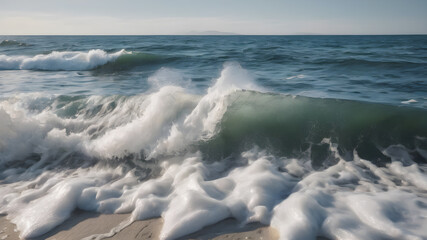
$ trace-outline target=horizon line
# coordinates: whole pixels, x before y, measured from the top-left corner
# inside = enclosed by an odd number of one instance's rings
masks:
[[[427,35],[427,33],[402,33],[380,34],[318,34],[314,33],[300,34],[242,34],[234,33],[232,34],[0,34],[0,36],[391,36],[414,35]]]

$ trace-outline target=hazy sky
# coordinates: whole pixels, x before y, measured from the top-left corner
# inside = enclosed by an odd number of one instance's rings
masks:
[[[197,0],[70,0],[0,0],[0,34],[183,34],[192,31],[216,31],[231,32],[243,34],[414,34],[427,34],[427,0],[280,0],[217,0],[211,1]]]

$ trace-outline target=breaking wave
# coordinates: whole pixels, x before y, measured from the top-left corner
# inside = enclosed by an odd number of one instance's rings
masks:
[[[16,46],[29,46],[31,45],[14,40],[4,40],[0,42],[0,47]]]
[[[126,51],[125,49],[112,53],[107,53],[105,50],[95,49],[87,52],[69,51],[60,52],[56,51],[48,54],[41,54],[33,56],[14,56],[0,55],[0,70],[33,70],[56,71],[66,71],[89,70],[97,69],[106,70],[117,70],[142,65],[154,64],[163,62],[168,59],[158,56],[150,54]]]
[[[79,209],[104,213],[132,213],[130,218],[112,230],[113,234],[134,221],[156,217],[164,217],[161,239],[175,239],[227,218],[234,218],[242,223],[259,222],[276,227],[282,239],[314,239],[319,236],[331,239],[426,239],[427,189],[426,167],[427,155],[427,110],[334,99],[323,99],[267,93],[257,86],[246,71],[236,64],[228,64],[205,95],[196,95],[178,86],[163,86],[155,92],[133,96],[46,96],[39,94],[24,94],[0,100],[0,165],[2,170],[0,174],[0,211],[16,224],[23,238],[40,236],[66,220],[74,209]],[[107,234],[96,236],[102,238],[111,235]]]

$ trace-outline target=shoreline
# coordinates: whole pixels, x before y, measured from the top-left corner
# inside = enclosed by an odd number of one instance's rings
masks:
[[[61,224],[50,231],[36,238],[31,238],[31,240],[40,240],[44,239],[53,240],[70,240],[86,238],[93,235],[109,233],[112,229],[128,218],[131,214],[101,214],[94,212],[75,210],[68,219]],[[258,223],[249,223],[243,226],[233,219],[226,219],[214,224],[206,227],[194,233],[178,238],[179,240],[190,239],[199,239],[203,240],[212,239],[220,240],[243,239],[270,239],[274,240],[279,238],[277,231],[271,227]],[[163,222],[162,218],[147,219],[149,220],[136,221],[129,225],[119,232],[110,237],[100,238],[103,239],[125,239],[129,240],[136,239],[159,239],[161,229]],[[4,240],[8,239],[12,240],[19,239],[19,232],[15,231],[16,226],[8,220],[5,215],[0,215],[0,239]]]

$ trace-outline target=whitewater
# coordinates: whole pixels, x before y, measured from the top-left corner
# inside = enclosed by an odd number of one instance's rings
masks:
[[[120,56],[124,54],[132,54],[123,50],[109,54],[104,51],[99,49],[95,49],[87,52],[54,52],[47,54],[41,54],[34,56],[14,56],[0,55],[0,70],[14,70],[16,69],[29,70],[89,70],[115,60]]]
[[[362,80],[355,77],[353,93],[339,98],[346,90],[336,93],[322,90],[336,87],[323,77],[310,84],[319,86],[316,91],[306,85],[317,70],[279,74],[288,90],[272,87],[278,82],[265,80],[267,71],[271,79],[276,79],[276,71],[249,65],[253,59],[211,62],[212,54],[200,56],[164,36],[163,41],[179,45],[185,51],[172,56],[161,51],[158,41],[152,41],[148,53],[137,46],[124,49],[117,42],[114,49],[71,49],[32,54],[26,51],[37,46],[37,41],[25,45],[22,39],[0,43],[4,48],[0,54],[0,83],[2,87],[0,103],[0,213],[17,226],[21,238],[26,239],[42,236],[68,219],[75,210],[112,214],[130,213],[129,217],[107,233],[90,236],[86,239],[103,239],[123,230],[135,221],[161,217],[163,221],[160,239],[173,239],[182,237],[229,218],[235,219],[239,224],[260,223],[276,229],[281,239],[427,239],[427,117],[424,83],[406,96],[395,97],[403,88],[396,88],[394,96],[372,94],[368,101],[360,91],[369,94],[369,84],[361,85]],[[336,75],[344,68],[370,70],[370,64],[346,66],[340,60],[332,66],[321,63]],[[411,61],[415,77],[424,74],[425,60]],[[215,39],[182,39],[210,45]],[[382,63],[386,75],[397,65]],[[64,84],[60,90],[51,86]],[[231,45],[229,51],[234,51],[237,45]],[[134,88],[126,92],[128,84]],[[319,64],[317,59],[309,64]],[[267,62],[277,61],[268,57]]]

